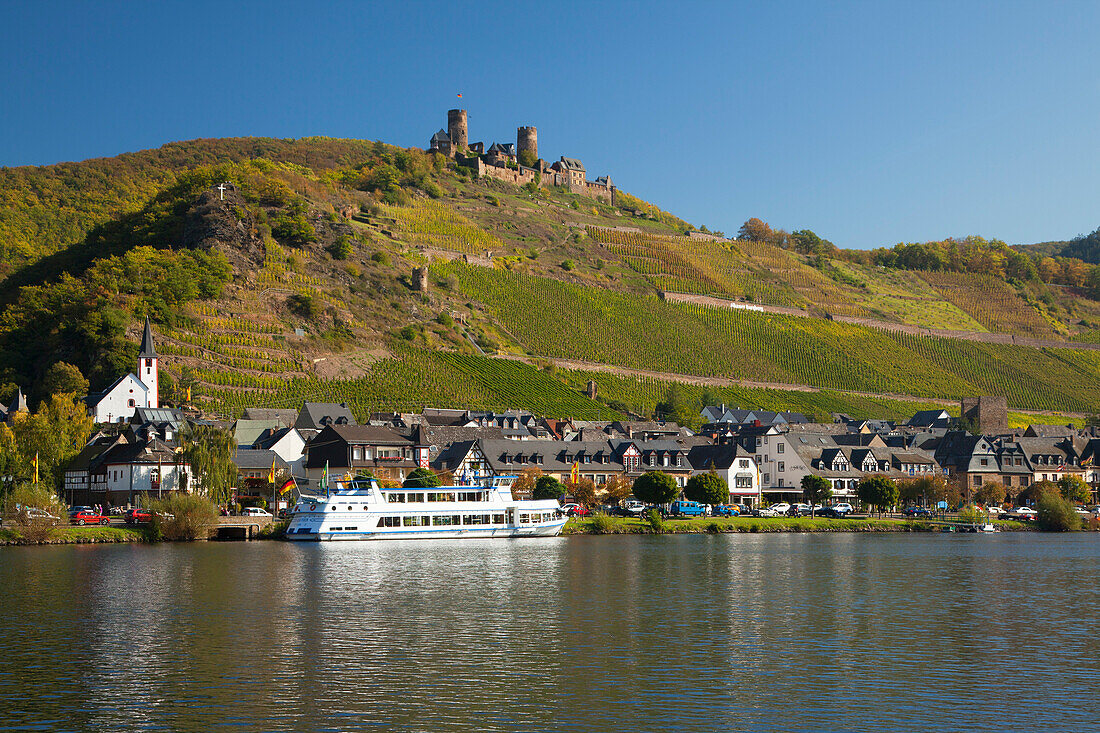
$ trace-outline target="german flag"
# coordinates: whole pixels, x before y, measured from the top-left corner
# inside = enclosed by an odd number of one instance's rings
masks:
[[[296,485],[293,477],[289,477],[279,489],[280,496],[286,493]]]

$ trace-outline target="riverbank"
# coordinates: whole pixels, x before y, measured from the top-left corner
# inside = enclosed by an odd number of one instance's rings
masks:
[[[643,519],[613,517],[599,515],[592,517],[571,519],[562,531],[565,535],[588,534],[689,534],[718,533],[780,533],[784,532],[805,533],[832,532],[942,532],[945,523],[923,520],[858,518],[795,518],[781,517],[769,518],[741,517],[732,518],[714,517],[691,519],[664,519],[658,528]],[[1001,531],[1032,531],[1038,528],[1029,524],[1013,521],[994,521],[994,525]]]
[[[68,527],[58,527],[47,533],[40,534],[41,530],[36,529],[28,536],[18,529],[7,527],[0,530],[0,545],[82,544],[99,543],[127,543],[152,541],[145,527],[113,526],[70,526]]]

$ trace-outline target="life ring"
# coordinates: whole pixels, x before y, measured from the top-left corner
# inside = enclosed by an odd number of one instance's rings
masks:
[[[317,506],[316,503],[311,503],[310,506],[310,511],[315,511]]]

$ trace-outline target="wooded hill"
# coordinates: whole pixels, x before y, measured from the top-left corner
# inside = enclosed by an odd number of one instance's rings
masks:
[[[152,317],[163,361],[162,396],[181,402],[189,386],[195,403],[229,416],[247,405],[297,406],[303,399],[350,401],[359,413],[433,405],[496,409],[523,407],[553,416],[606,417],[675,407],[682,412],[705,400],[812,412],[897,417],[936,401],[977,394],[1007,394],[1014,408],[1092,413],[1100,402],[1100,351],[976,342],[890,331],[837,321],[847,316],[918,327],[1095,341],[1100,311],[1087,289],[993,274],[891,268],[765,242],[688,238],[689,224],[625,193],[615,207],[568,192],[479,180],[441,157],[367,141],[247,139],[190,141],[114,158],[51,166],[0,169],[0,400],[18,384],[41,396],[43,375],[57,360],[74,364],[98,390],[133,367],[140,319]],[[759,312],[673,302],[663,292],[694,294],[797,313]],[[700,384],[675,390],[659,375],[634,376],[629,370],[681,375]],[[428,289],[419,291],[414,269],[428,266]],[[582,394],[589,379],[600,385],[596,401]],[[782,389],[738,385],[745,381],[792,386]]]

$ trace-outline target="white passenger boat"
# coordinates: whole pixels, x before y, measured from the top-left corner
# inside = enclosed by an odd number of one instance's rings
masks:
[[[286,535],[288,540],[305,541],[457,538],[484,538],[558,535],[567,520],[558,510],[557,500],[517,500],[512,498],[511,487],[514,477],[496,477],[488,486],[444,486],[429,488],[381,488],[374,479],[361,479],[336,483],[336,490],[323,497],[303,496],[295,506]]]

